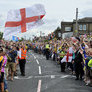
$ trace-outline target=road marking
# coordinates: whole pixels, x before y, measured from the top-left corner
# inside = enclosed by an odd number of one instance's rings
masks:
[[[51,75],[51,79],[55,78],[55,75]]]
[[[36,58],[34,54],[33,53],[34,59],[36,59],[37,64],[39,65],[39,62]],[[39,73],[41,76],[41,66],[39,66]]]
[[[35,57],[33,58],[36,59],[35,55],[33,54],[31,54]]]
[[[39,64],[39,61],[36,59],[37,64]]]
[[[21,77],[17,76],[13,78],[19,80],[26,80],[34,78],[52,78],[50,79],[59,78],[63,79],[68,78],[75,78],[75,76],[73,75],[46,75],[42,76],[38,75],[40,76],[33,76],[25,77]]]
[[[72,76],[70,75],[66,75],[59,77],[63,79],[64,78],[66,78]]]
[[[39,66],[39,74],[41,74],[41,66]]]
[[[38,84],[37,92],[41,92],[41,86],[42,80],[40,80],[39,79]]]
[[[33,78],[33,76],[30,76],[26,78],[22,77],[20,77],[16,76],[15,78],[14,76],[14,79],[25,80],[27,80]]]
[[[35,55],[34,58],[35,59],[36,59]]]

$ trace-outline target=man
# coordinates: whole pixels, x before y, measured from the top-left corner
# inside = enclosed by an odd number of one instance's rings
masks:
[[[25,67],[26,61],[26,57],[27,49],[26,51],[25,46],[22,45],[21,49],[20,50],[21,54],[20,52],[21,55],[19,55],[19,63],[20,71],[22,76],[25,76]]]
[[[76,48],[74,61],[73,62],[75,63],[75,67],[76,79],[74,80],[79,80],[79,76],[81,81],[82,79],[82,77],[84,73],[83,68],[83,59],[79,46],[75,45],[77,46],[74,48]]]
[[[11,81],[13,81],[14,74],[15,70],[15,61],[17,54],[16,50],[15,52],[15,47],[12,46],[10,52],[8,54],[8,60],[9,68],[11,76]]]
[[[50,47],[48,42],[46,45],[45,55],[46,53],[46,59],[49,60],[49,56],[50,54],[49,49]]]

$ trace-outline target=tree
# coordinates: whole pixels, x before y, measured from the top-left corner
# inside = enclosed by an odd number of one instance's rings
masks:
[[[3,32],[0,32],[0,40],[4,39],[3,38]]]

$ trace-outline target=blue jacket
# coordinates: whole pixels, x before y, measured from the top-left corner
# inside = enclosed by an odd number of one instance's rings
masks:
[[[15,64],[15,59],[17,55],[17,51],[13,51],[8,54],[10,56],[11,60],[10,62],[14,62]]]

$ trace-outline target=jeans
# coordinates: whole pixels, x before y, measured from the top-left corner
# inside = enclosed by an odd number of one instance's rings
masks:
[[[5,78],[4,80],[4,90],[8,89],[7,84],[7,80]]]

